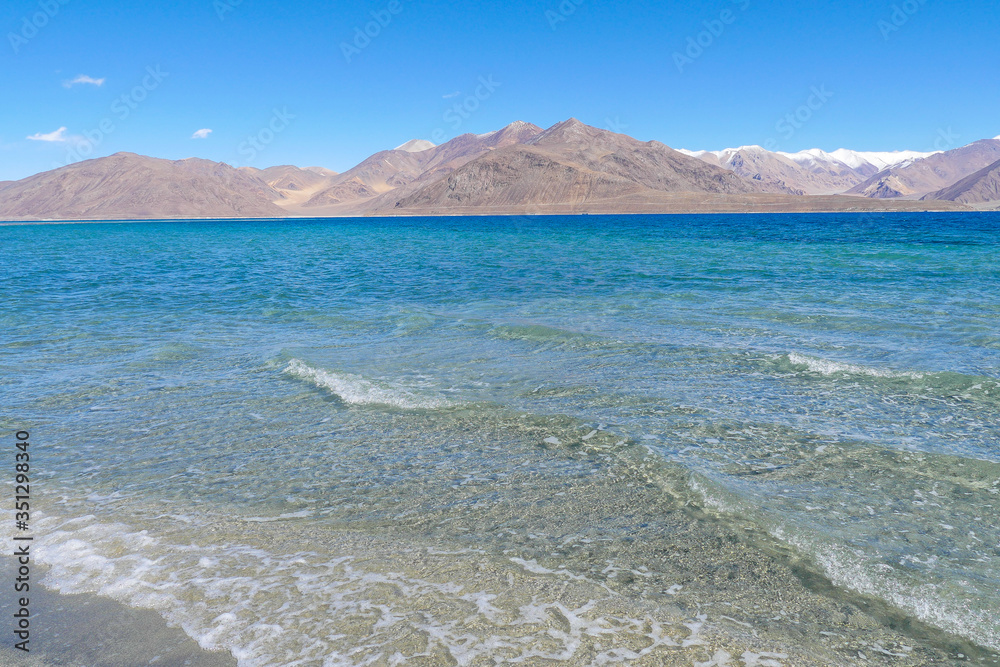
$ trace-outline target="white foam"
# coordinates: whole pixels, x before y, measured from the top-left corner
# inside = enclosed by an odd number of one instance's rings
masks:
[[[490,576],[482,576],[494,568],[473,568],[479,575],[456,582],[442,580],[441,573],[467,566],[472,554],[429,556],[414,562],[410,548],[394,554],[365,543],[347,543],[321,552],[274,553],[239,544],[194,542],[159,537],[119,524],[102,524],[89,517],[67,520],[39,515],[35,522],[39,537],[34,555],[49,568],[42,583],[64,594],[89,593],[109,597],[134,607],[153,609],[208,650],[229,650],[241,667],[287,664],[361,665],[366,664],[397,664],[446,652],[457,666],[491,662],[536,664],[548,660],[579,661],[583,647],[594,646],[592,665],[625,662],[671,646],[671,650],[702,644],[703,616],[686,622],[678,617],[671,623],[646,615],[622,616],[613,593],[565,570],[545,568],[533,560],[518,560]],[[550,590],[533,582],[538,576],[562,578],[564,585]],[[400,639],[419,633],[426,643],[421,646]],[[605,650],[593,645],[605,637],[613,648]],[[525,592],[519,603],[509,598],[516,590]]]
[[[802,536],[790,534],[779,527],[769,531],[777,538],[812,556],[834,584],[864,594],[880,598],[912,614],[921,620],[944,630],[963,636],[994,650],[1000,650],[1000,630],[989,612],[971,609],[967,602],[943,600],[935,584],[908,585],[894,578],[892,568],[871,567],[864,557],[856,555],[846,548],[833,544],[811,542]]]
[[[1000,627],[989,612],[975,609],[966,601],[943,599],[937,585],[932,583],[916,584],[906,583],[896,578],[893,568],[871,561],[863,554],[816,536],[808,537],[780,526],[767,528],[771,535],[810,556],[835,585],[884,600],[928,623],[942,629],[968,638],[991,649],[1000,650]],[[693,476],[688,479],[688,487],[702,497],[705,506],[721,513],[740,516],[748,511],[722,489],[710,489]],[[930,555],[926,561],[920,561],[914,556],[907,556],[903,560],[933,566],[938,557]],[[815,510],[824,509],[806,505],[806,509]]]
[[[746,650],[741,657],[745,667],[783,667],[783,663],[779,661],[788,659],[789,655],[782,653],[754,653]]]
[[[826,359],[811,357],[793,352],[786,355],[791,364],[806,366],[810,371],[825,375],[832,375],[840,373],[886,378],[903,378],[920,379],[924,377],[924,373],[910,372],[899,372],[853,364],[844,363]]]
[[[437,396],[417,393],[416,389],[399,383],[371,381],[360,376],[347,373],[341,373],[314,368],[299,359],[293,359],[285,369],[287,373],[310,382],[335,394],[345,403],[364,405],[383,405],[406,409],[434,409],[448,407],[452,405],[449,401]]]
[[[693,667],[732,667],[731,654],[723,650],[717,650],[710,660],[702,662],[696,661],[693,663]]]

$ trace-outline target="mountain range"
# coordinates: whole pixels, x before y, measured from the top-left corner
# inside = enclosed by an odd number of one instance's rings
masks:
[[[772,152],[756,145],[716,151],[675,150],[657,141],[643,141],[569,119],[544,129],[521,120],[487,134],[464,134],[438,146],[420,138],[376,153],[341,174],[321,167],[276,166],[263,169],[233,166],[202,159],[168,160],[126,153],[79,162],[16,181],[0,182],[0,220],[232,217],[582,213],[678,213],[689,212],[1000,209],[1000,137],[930,154],[907,151],[879,153],[841,149],[829,153],[816,149],[795,153]]]

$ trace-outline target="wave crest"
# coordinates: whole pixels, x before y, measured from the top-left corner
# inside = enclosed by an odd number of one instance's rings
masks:
[[[358,405],[382,405],[404,409],[438,409],[454,405],[442,397],[418,393],[415,389],[399,383],[369,380],[358,375],[315,368],[298,359],[292,359],[285,369],[286,373],[311,383],[334,394],[344,403]]]
[[[881,378],[897,378],[920,379],[925,377],[925,373],[915,372],[894,371],[855,364],[851,364],[827,359],[812,357],[793,352],[787,355],[788,362],[795,366],[805,366],[809,371],[825,375],[832,375],[840,373],[855,375],[864,375]]]

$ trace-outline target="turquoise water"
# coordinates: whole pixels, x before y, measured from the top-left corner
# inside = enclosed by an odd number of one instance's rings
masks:
[[[48,587],[63,593],[88,592],[156,611],[208,649],[231,651],[242,665],[337,664],[681,664],[685,665],[996,664],[1000,642],[1000,219],[998,214],[679,216],[214,221],[3,226],[1,369],[5,432],[32,431],[37,551]]]

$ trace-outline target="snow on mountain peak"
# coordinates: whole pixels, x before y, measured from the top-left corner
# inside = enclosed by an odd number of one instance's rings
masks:
[[[907,150],[884,152],[869,152],[847,151],[845,148],[840,150],[854,155],[866,161],[876,167],[880,170],[901,165],[905,163],[928,157],[942,151],[927,152],[911,151]]]
[[[399,150],[414,153],[430,149],[435,147],[435,144],[429,141],[421,139],[413,139],[395,148],[394,150]]]
[[[721,161],[726,162],[739,152],[762,153],[768,152],[763,147],[756,145],[749,145],[736,148],[729,148],[718,151],[710,151],[704,150],[694,151],[686,149],[675,149],[679,152],[692,157],[701,158],[706,155],[713,155]]]
[[[892,167],[905,166],[917,160],[925,158],[940,152],[898,151],[877,152],[871,151],[856,151],[842,148],[828,153],[822,149],[814,148],[793,153],[777,151],[773,154],[788,159],[808,169],[825,171],[832,169],[836,171],[874,169],[880,171]],[[692,157],[703,159],[710,155],[723,164],[729,163],[733,156],[741,152],[761,155],[770,152],[760,146],[750,145],[716,151],[678,149],[678,151]]]
[[[841,148],[830,153],[817,149],[810,149],[794,153],[778,153],[801,164],[839,163],[855,170],[869,165],[880,171],[890,167],[898,166],[936,154],[936,152],[900,151],[882,152],[873,152],[857,151]]]
[[[526,121],[517,120],[498,130],[476,135],[479,139],[487,138],[502,132],[506,131],[510,133],[515,133],[532,125]]]

